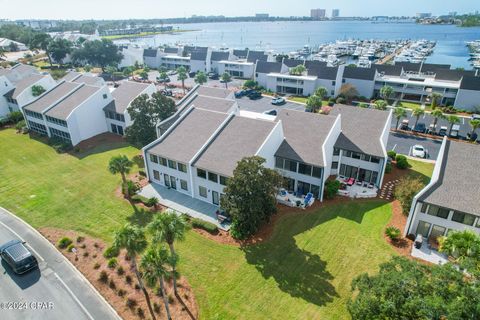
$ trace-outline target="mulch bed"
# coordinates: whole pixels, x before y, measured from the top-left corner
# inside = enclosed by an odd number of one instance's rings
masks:
[[[107,267],[107,259],[103,257],[103,252],[107,247],[105,243],[100,240],[88,237],[85,237],[81,242],[77,242],[77,238],[79,234],[75,232],[52,228],[43,228],[39,230],[52,244],[56,245],[61,238],[68,237],[73,240],[77,253],[69,252],[65,249],[59,249],[62,253],[89,281],[102,295],[124,320],[143,319],[150,319],[149,313],[143,292],[134,286],[137,283],[135,275],[130,267],[130,262],[125,259],[125,253],[122,249],[117,259],[118,265],[114,270]],[[184,277],[180,277],[177,281],[180,300],[173,294],[173,285],[171,281],[166,283],[166,291],[170,301],[169,305],[172,318],[189,320],[198,318],[198,306],[192,289]],[[148,289],[152,303],[158,305],[156,309],[156,315],[157,319],[166,319],[166,314],[163,299],[155,293],[153,289]],[[99,276],[102,271],[106,271],[110,281],[106,283],[99,281]],[[133,308],[127,308],[126,303],[128,298],[136,301],[136,306]],[[118,266],[123,268],[124,274],[118,275]],[[131,284],[128,284],[126,280],[127,275],[131,277]],[[139,308],[143,311],[144,317],[139,314]]]

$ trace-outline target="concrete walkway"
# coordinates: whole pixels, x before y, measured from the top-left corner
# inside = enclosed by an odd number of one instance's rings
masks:
[[[448,259],[446,255],[435,250],[429,248],[428,244],[424,240],[420,249],[415,248],[413,244],[411,254],[413,257],[421,259],[429,262],[435,264],[440,264],[440,265],[444,264],[448,262]]]
[[[180,213],[184,213],[191,217],[198,218],[216,225],[221,229],[228,231],[230,228],[229,224],[219,223],[215,213],[218,209],[218,207],[214,205],[191,197],[175,190],[167,188],[163,186],[154,184],[148,184],[138,193],[141,195],[148,198],[155,197],[158,199],[160,204],[176,211]]]

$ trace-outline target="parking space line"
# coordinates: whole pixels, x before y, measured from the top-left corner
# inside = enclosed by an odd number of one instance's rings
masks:
[[[409,149],[408,156],[411,156],[413,146],[410,146]]]
[[[26,242],[20,235],[8,226],[1,221],[0,220],[0,224],[12,233],[23,242]],[[45,262],[45,259],[34,249],[29,245],[27,243],[27,245],[31,251],[32,250],[39,259],[43,262]]]
[[[392,149],[393,152],[397,146],[397,144],[395,144]]]
[[[92,315],[91,315],[83,304],[82,304],[78,298],[71,290],[66,284],[59,276],[56,272],[54,274],[55,276],[61,283],[79,306],[89,319],[94,320],[95,320]]]

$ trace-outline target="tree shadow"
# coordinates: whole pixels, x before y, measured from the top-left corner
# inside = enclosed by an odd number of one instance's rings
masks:
[[[175,295],[180,303],[182,304],[182,306],[184,309],[188,314],[190,318],[190,319],[194,320],[196,319],[195,317],[190,310],[183,300],[180,296],[181,295],[176,294]]]
[[[254,265],[265,279],[273,278],[278,285],[279,289],[293,297],[299,298],[318,306],[324,306],[340,296],[331,282],[335,278],[327,269],[328,262],[322,259],[320,255],[310,252],[299,247],[295,240],[295,236],[333,219],[342,218],[361,224],[366,213],[377,207],[388,203],[384,201],[374,200],[360,200],[358,208],[348,201],[343,204],[337,204],[328,209],[328,205],[317,208],[315,212],[309,211],[302,213],[302,216],[294,215],[286,217],[287,221],[278,220],[272,238],[259,244],[247,245],[242,246],[242,250],[248,263]],[[288,223],[289,219],[303,219],[298,223]]]
[[[144,227],[146,226],[152,221],[154,213],[143,208],[139,208],[135,206],[131,201],[130,203],[131,205],[134,209],[133,214],[129,216],[126,218],[128,222],[134,225],[136,225],[140,227]]]

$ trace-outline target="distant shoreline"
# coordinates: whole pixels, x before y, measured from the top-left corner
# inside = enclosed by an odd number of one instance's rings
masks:
[[[102,39],[115,40],[138,38],[147,37],[160,34],[172,34],[189,32],[200,31],[199,29],[189,29],[187,30],[177,30],[165,31],[145,32],[137,33],[135,34],[119,35],[101,36]]]

